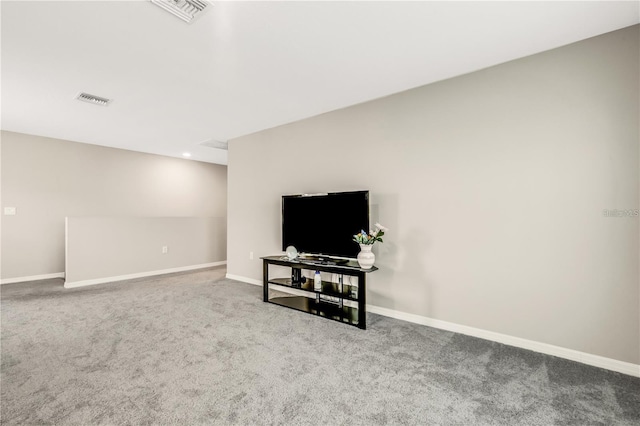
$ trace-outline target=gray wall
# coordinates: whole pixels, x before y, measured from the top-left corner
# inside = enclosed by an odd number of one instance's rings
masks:
[[[639,35],[637,26],[395,95],[232,140],[229,155],[228,274],[261,280],[260,256],[280,253],[280,196],[285,194],[367,189],[371,191],[372,219],[390,228],[383,244],[376,247],[378,271],[371,275],[368,295],[370,304],[634,363],[640,363],[638,217],[604,218],[603,209],[638,209],[639,200],[639,83]]]
[[[178,217],[68,217],[66,224],[66,273],[65,287],[80,285],[89,281],[100,282],[111,278],[135,274],[164,271],[226,261],[226,218]],[[163,253],[164,246],[168,250]]]
[[[1,176],[2,206],[17,207],[17,216],[1,216],[2,279],[65,272],[64,246],[65,216],[193,216],[226,218],[227,179],[225,166],[160,156],[3,131],[1,143],[2,161]]]

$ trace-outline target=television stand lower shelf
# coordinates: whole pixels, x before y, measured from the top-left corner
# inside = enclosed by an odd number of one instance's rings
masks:
[[[366,274],[379,268],[363,269],[354,261],[341,264],[330,264],[318,262],[312,259],[299,258],[295,260],[290,260],[285,256],[262,257],[263,263],[263,301],[267,302],[352,325],[362,329],[366,329]],[[301,282],[294,283],[294,278],[302,277],[302,270],[326,272],[344,277],[341,284],[330,281],[322,281],[322,291],[315,291],[313,278],[306,278],[306,282]],[[269,265],[281,266],[291,268],[288,277],[271,278],[269,274]],[[344,276],[357,278],[357,285],[345,284]],[[282,290],[278,293],[289,293],[283,296],[270,296],[270,290]]]

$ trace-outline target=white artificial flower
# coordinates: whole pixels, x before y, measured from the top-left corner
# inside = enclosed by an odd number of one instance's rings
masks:
[[[388,228],[385,227],[378,223],[376,223],[375,226],[378,230],[381,230],[386,232],[387,230],[388,232]]]

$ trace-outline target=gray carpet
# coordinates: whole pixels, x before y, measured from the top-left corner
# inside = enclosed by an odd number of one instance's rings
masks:
[[[433,425],[640,425],[640,379],[474,338],[369,314],[367,331],[262,302],[260,287],[223,279],[224,269],[209,270],[68,290],[63,289],[61,280],[1,286],[1,411],[3,424],[118,424],[202,424]]]

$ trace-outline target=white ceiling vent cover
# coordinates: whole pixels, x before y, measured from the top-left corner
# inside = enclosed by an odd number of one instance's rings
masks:
[[[76,96],[78,100],[89,103],[102,106],[108,106],[112,101],[112,100],[89,94],[85,93],[81,93]]]
[[[212,5],[208,1],[202,0],[149,0],[154,4],[160,7],[188,23],[192,22],[197,16],[201,15],[207,7]]]
[[[219,149],[228,150],[228,142],[224,141],[214,140],[206,140],[208,141],[201,142],[197,145],[208,147],[211,148],[215,148]]]

